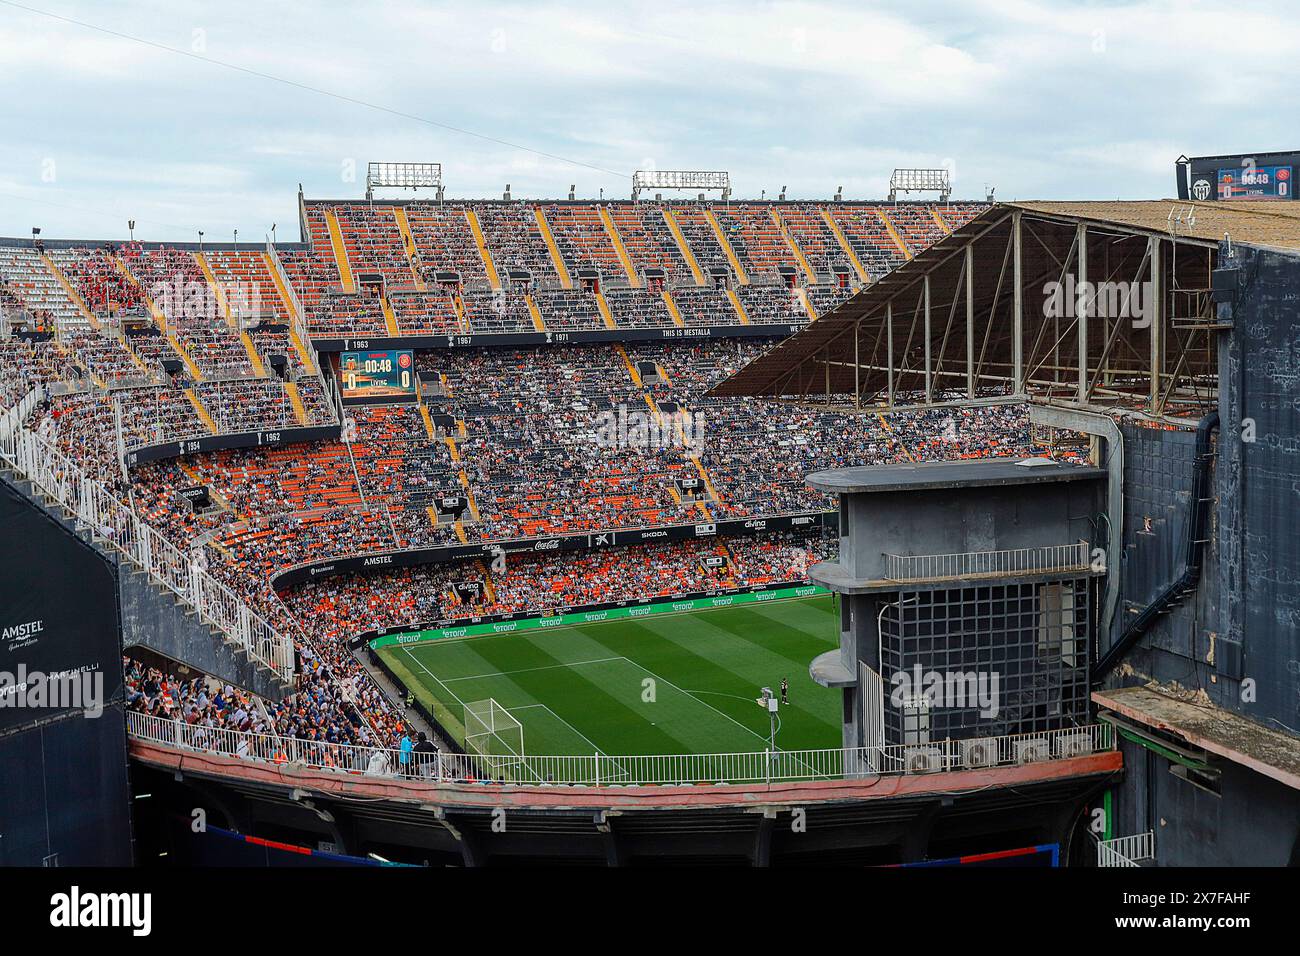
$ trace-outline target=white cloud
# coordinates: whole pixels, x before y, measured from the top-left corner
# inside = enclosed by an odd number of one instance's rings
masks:
[[[1035,0],[968,0],[962,3],[742,2],[648,4],[479,2],[472,5],[394,0],[224,4],[26,0],[60,15],[435,121],[430,125],[0,5],[0,64],[13,94],[0,102],[0,234],[23,235],[38,221],[50,236],[92,234],[129,209],[148,238],[187,238],[193,232],[257,234],[272,222],[295,223],[297,183],[311,196],[360,196],[361,184],[341,179],[344,161],[391,160],[440,160],[451,195],[497,196],[509,181],[516,196],[559,196],[574,182],[580,195],[627,195],[626,174],[651,159],[658,168],[729,168],[740,196],[789,187],[791,196],[828,196],[842,183],[849,197],[880,197],[894,165],[956,163],[958,195],[979,197],[988,183],[1003,197],[1150,197],[1170,193],[1177,154],[1291,147],[1296,111],[1289,89],[1300,26],[1261,3],[1064,3]],[[553,155],[548,157],[444,129],[454,126]],[[59,169],[56,184],[41,179],[50,158]]]

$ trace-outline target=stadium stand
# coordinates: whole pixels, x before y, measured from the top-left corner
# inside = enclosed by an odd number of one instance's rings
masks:
[[[370,552],[825,509],[829,501],[803,484],[808,471],[842,464],[1020,453],[1033,447],[1024,412],[1013,408],[926,412],[885,422],[765,403],[706,398],[704,392],[772,344],[766,339],[428,350],[416,357],[421,375],[446,385],[427,405],[353,406],[351,442],[332,440],[207,452],[142,464],[124,475],[116,444],[119,425],[125,451],[178,438],[329,422],[334,414],[306,342],[296,338],[294,308],[316,336],[406,334],[633,329],[738,325],[742,320],[723,278],[750,322],[800,324],[844,301],[845,243],[874,278],[904,258],[878,207],[846,204],[408,203],[304,202],[302,247],[195,250],[137,244],[1,245],[0,407],[11,407],[38,383],[50,388],[29,424],[87,469],[131,497],[138,512],[174,544],[203,555],[212,574],[293,639],[300,665],[294,695],[275,705],[192,676],[182,679],[135,660],[127,662],[132,710],[180,717],[193,725],[261,730],[298,741],[396,743],[406,729],[402,716],[346,650],[342,639],[369,628],[479,614],[530,611],[796,580],[836,542],[819,534],[772,535],[531,556],[493,572],[477,562],[425,566],[372,576],[326,578],[275,593],[269,578],[294,564]],[[606,441],[599,430],[623,412],[661,423],[671,410],[692,412],[703,426],[700,443]],[[978,203],[892,212],[906,244],[924,244],[979,212]],[[203,290],[204,309],[176,311],[149,294],[164,284]],[[437,499],[464,494],[472,504],[458,522],[439,522],[429,506]],[[272,354],[287,355],[294,391],[264,371]],[[212,508],[197,512],[178,492],[196,484],[209,489]],[[677,481],[701,476],[707,492],[696,502],[683,499]],[[450,585],[470,580],[492,584],[468,605]],[[583,290],[577,272],[598,269],[601,292]],[[647,282],[659,269],[672,303]],[[161,371],[178,360],[186,369],[172,382]],[[727,560],[706,572],[699,559],[709,553]],[[11,324],[31,325],[39,334],[13,335]]]

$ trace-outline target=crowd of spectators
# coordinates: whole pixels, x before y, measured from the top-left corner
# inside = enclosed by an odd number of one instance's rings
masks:
[[[199,678],[176,682],[134,664],[132,708],[207,727],[257,730],[302,742],[397,744],[407,731],[405,720],[347,651],[344,638],[371,628],[486,614],[554,611],[559,608],[800,579],[810,563],[833,552],[835,540],[813,535],[762,536],[508,558],[503,570],[472,563],[434,565],[376,576],[326,578],[276,594],[268,579],[286,566],[351,553],[536,535],[761,515],[826,508],[831,502],[804,484],[808,472],[839,465],[1023,453],[1034,449],[1025,413],[1014,407],[936,409],[882,420],[756,401],[707,398],[707,389],[760,353],[770,343],[748,340],[430,352],[419,355],[420,372],[447,385],[425,416],[417,406],[353,408],[353,439],[210,453],[141,466],[123,481],[114,438],[117,419],[133,444],[196,428],[198,412],[183,390],[170,386],[53,396],[31,422],[44,436],[109,483],[170,540],[186,550],[201,549],[208,571],[239,593],[255,612],[293,639],[298,658],[296,692],[280,704],[255,701]],[[704,425],[702,445],[651,447],[601,438],[600,423],[619,410],[653,416],[670,407],[699,413]],[[61,376],[59,346],[10,340],[0,344],[4,402],[12,403],[23,382]],[[244,430],[287,421],[283,396],[269,389],[264,397],[222,404],[223,427]],[[437,498],[471,495],[477,514],[440,524],[431,506]],[[699,503],[681,499],[678,478],[705,474],[710,492]],[[198,514],[177,492],[193,484],[207,485],[215,505]]]
[[[612,602],[674,597],[684,594],[802,581],[811,563],[835,558],[839,539],[819,530],[687,541],[578,552],[505,555],[502,566],[479,561],[426,565],[371,574],[352,574],[317,579],[285,589],[280,596],[298,621],[309,631],[329,641],[341,641],[366,631],[495,614],[539,613]]]

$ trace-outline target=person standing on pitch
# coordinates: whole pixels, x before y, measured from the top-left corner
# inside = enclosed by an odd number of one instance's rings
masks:
[[[789,702],[788,697],[788,692],[789,684],[787,678],[782,678],[780,685],[781,705],[788,705]]]

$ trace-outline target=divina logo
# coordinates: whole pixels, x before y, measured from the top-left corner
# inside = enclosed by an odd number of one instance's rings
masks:
[[[139,937],[148,936],[151,931],[151,893],[82,893],[77,885],[73,885],[68,893],[56,893],[51,898],[50,925],[57,928],[107,927],[130,928],[133,935]]]

